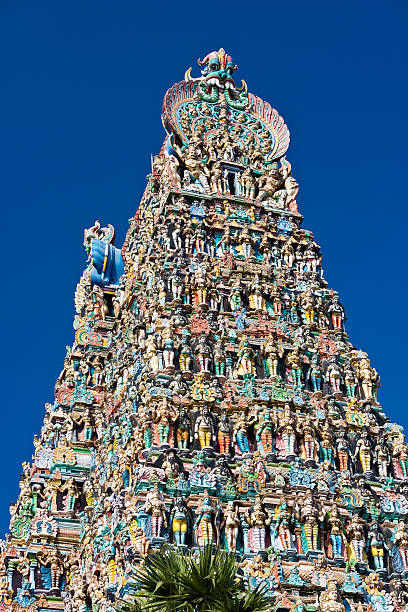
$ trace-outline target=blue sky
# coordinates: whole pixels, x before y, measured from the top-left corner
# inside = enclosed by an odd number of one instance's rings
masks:
[[[368,352],[383,381],[379,397],[390,418],[407,425],[406,385],[407,343],[406,307],[407,143],[406,25],[408,9],[405,1],[280,2],[193,3],[183,1],[146,3],[73,0],[69,2],[0,0],[1,106],[0,174],[3,236],[2,260],[3,288],[1,375],[2,379],[2,502],[0,506],[0,534],[8,529],[8,505],[17,495],[21,462],[32,457],[32,437],[41,427],[45,402],[52,401],[54,382],[61,369],[66,345],[72,342],[73,295],[87,258],[82,247],[83,229],[97,220],[115,225],[120,245],[143,190],[151,154],[160,150],[164,134],[160,119],[161,103],[166,89],[182,77],[190,65],[198,76],[197,58],[222,45],[240,66],[235,78],[245,78],[251,91],[268,100],[284,116],[293,137],[288,156],[300,186],[299,205],[305,220],[303,226],[313,230],[323,252],[325,275],[330,285],[339,291],[348,315],[347,329],[354,345]]]

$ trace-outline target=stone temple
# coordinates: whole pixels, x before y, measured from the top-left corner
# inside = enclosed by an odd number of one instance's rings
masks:
[[[2,549],[0,572],[0,611],[104,612],[118,609],[120,601],[131,601],[138,589],[137,576],[147,556],[167,542],[182,552],[212,543],[236,554],[247,590],[261,583],[271,600],[271,610],[405,611],[408,599],[408,449],[401,426],[389,421],[378,399],[379,377],[365,352],[352,344],[345,329],[345,312],[338,295],[324,279],[320,249],[298,210],[299,188],[287,157],[290,133],[281,115],[272,106],[233,81],[237,66],[222,48],[199,60],[202,76],[192,77],[192,69],[164,95],[162,119],[166,134],[122,248],[114,247],[115,229],[97,222],[83,234],[88,261],[75,293],[74,343],[68,348],[52,403],[47,403],[42,432],[34,437],[33,461],[24,462],[18,501],[11,504],[10,532]]]

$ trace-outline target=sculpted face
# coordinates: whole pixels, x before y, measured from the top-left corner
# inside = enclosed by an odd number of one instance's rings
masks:
[[[202,73],[209,88],[213,85],[215,85],[222,89],[224,88],[236,89],[232,77],[233,72],[237,69],[237,67],[232,60],[231,56],[227,55],[222,47],[219,51],[210,52],[203,60],[198,60],[199,65],[204,66]]]

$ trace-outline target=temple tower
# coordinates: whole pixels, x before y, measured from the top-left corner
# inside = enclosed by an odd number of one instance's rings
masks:
[[[167,135],[159,154],[155,157],[146,188],[121,250],[114,246],[114,229],[97,223],[83,234],[88,263],[76,290],[75,338],[55,387],[54,403],[47,403],[42,433],[34,438],[34,461],[24,463],[18,502],[11,506],[10,532],[3,551],[0,578],[3,609],[93,612],[116,609],[120,600],[130,601],[137,591],[137,574],[145,558],[166,541],[181,551],[211,543],[236,553],[248,590],[263,582],[274,610],[405,610],[408,579],[408,451],[402,428],[385,417],[377,395],[380,380],[366,353],[352,346],[345,329],[345,312],[337,294],[323,277],[322,256],[311,231],[303,228],[298,205],[298,185],[286,158],[290,133],[278,111],[232,79],[237,67],[222,48],[200,60],[202,77],[193,77],[189,68],[183,81],[172,86],[164,97],[162,120]]]

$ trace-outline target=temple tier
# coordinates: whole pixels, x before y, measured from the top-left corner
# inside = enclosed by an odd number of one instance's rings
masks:
[[[18,502],[11,506],[10,532],[4,546],[0,576],[3,610],[112,611],[138,593],[137,576],[148,555],[166,542],[181,552],[211,544],[235,552],[247,590],[261,583],[271,600],[271,610],[387,611],[406,609],[408,576],[408,450],[401,427],[389,421],[377,399],[379,378],[366,353],[352,346],[345,331],[345,309],[323,277],[321,253],[311,231],[302,228],[297,202],[299,188],[286,157],[290,132],[276,109],[233,82],[233,61],[222,48],[200,61],[202,76],[194,79],[189,68],[184,79],[165,94],[162,116],[167,135],[159,155],[154,158],[148,184],[121,251],[114,246],[114,230],[97,222],[83,236],[89,261],[76,290],[75,339],[56,384],[54,404],[48,404],[40,437],[35,436],[33,462],[24,462]]]

